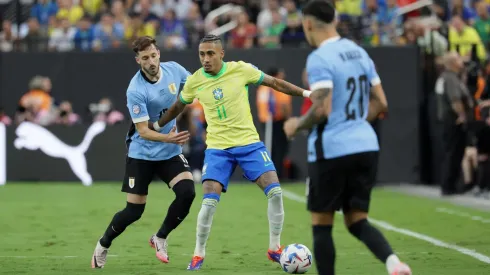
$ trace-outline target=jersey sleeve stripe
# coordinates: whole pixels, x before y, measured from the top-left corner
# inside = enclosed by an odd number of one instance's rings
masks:
[[[187,102],[187,101],[183,99],[182,94],[180,94],[179,98],[182,103],[187,105],[193,103],[191,102]]]
[[[370,82],[371,82],[371,86],[375,86],[380,84],[381,82],[380,78],[378,77],[373,78]]]
[[[333,81],[329,80],[323,80],[325,81],[321,81],[311,84],[310,86],[310,90],[313,91],[320,89],[329,88],[333,88]]]
[[[261,75],[259,79],[255,84],[255,85],[259,85],[262,84],[264,78],[264,74],[265,73],[261,72]]]
[[[148,121],[150,119],[148,115],[143,117],[138,118],[134,118],[132,119],[133,123],[138,123]]]

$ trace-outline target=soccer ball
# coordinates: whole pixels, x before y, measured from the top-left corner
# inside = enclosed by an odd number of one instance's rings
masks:
[[[303,274],[307,272],[311,268],[312,264],[312,255],[309,249],[305,246],[301,244],[292,244],[285,247],[281,254],[280,261],[281,266],[284,271],[291,274]]]

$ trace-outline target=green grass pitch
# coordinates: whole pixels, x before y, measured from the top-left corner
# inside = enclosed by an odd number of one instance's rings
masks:
[[[125,206],[125,194],[120,192],[120,183],[96,183],[90,188],[77,183],[64,183],[20,184],[10,183],[0,188],[0,274],[146,274],[189,274],[186,268],[192,256],[195,240],[196,217],[199,210],[202,194],[200,186],[196,186],[197,196],[189,215],[179,228],[169,236],[170,264],[162,264],[155,258],[155,254],[148,244],[148,239],[160,227],[167,209],[174,195],[164,184],[152,183],[144,216],[137,223],[127,228],[123,235],[113,242],[105,269],[93,271],[90,267],[90,260],[97,240],[106,228],[114,213]],[[202,270],[197,274],[285,274],[278,265],[268,261],[265,254],[268,246],[267,202],[263,193],[253,184],[231,184],[228,193],[223,195],[215,215],[207,249],[207,254]],[[403,195],[385,190],[376,190],[373,195],[371,218],[387,222],[394,226],[416,232],[486,255],[490,255],[490,222],[490,213],[452,205],[445,202]],[[477,275],[490,274],[490,265],[449,248],[439,247],[425,241],[392,231],[381,229],[403,261],[407,261],[416,275]],[[342,216],[337,216],[334,234],[337,257],[336,271],[338,275],[386,274],[385,267],[374,258],[361,243],[351,237],[343,225]],[[312,249],[310,218],[303,203],[284,197],[285,221],[282,239],[283,244],[302,243]],[[284,184],[283,189],[304,196],[304,184]],[[454,215],[438,212],[441,207],[466,215]],[[316,274],[315,266],[307,274]]]

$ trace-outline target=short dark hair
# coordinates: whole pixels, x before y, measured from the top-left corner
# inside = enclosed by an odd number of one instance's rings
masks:
[[[155,45],[156,48],[156,41],[153,37],[147,36],[141,36],[143,37],[139,37],[133,42],[132,47],[133,45],[133,50],[136,54],[147,49],[148,48],[152,45]]]
[[[215,35],[210,34],[207,34],[201,39],[200,43],[217,43],[222,44],[222,41],[220,37]]]
[[[324,0],[310,0],[303,8],[302,13],[306,16],[312,16],[321,21],[325,23],[329,24],[333,22],[335,18],[335,9],[333,5],[330,1]]]

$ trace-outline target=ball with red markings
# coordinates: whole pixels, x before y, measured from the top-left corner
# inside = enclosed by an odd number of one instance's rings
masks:
[[[307,272],[311,268],[312,264],[312,255],[309,249],[305,245],[299,244],[292,244],[285,247],[282,252],[280,259],[280,263],[283,270],[288,273],[293,274],[303,274]]]

